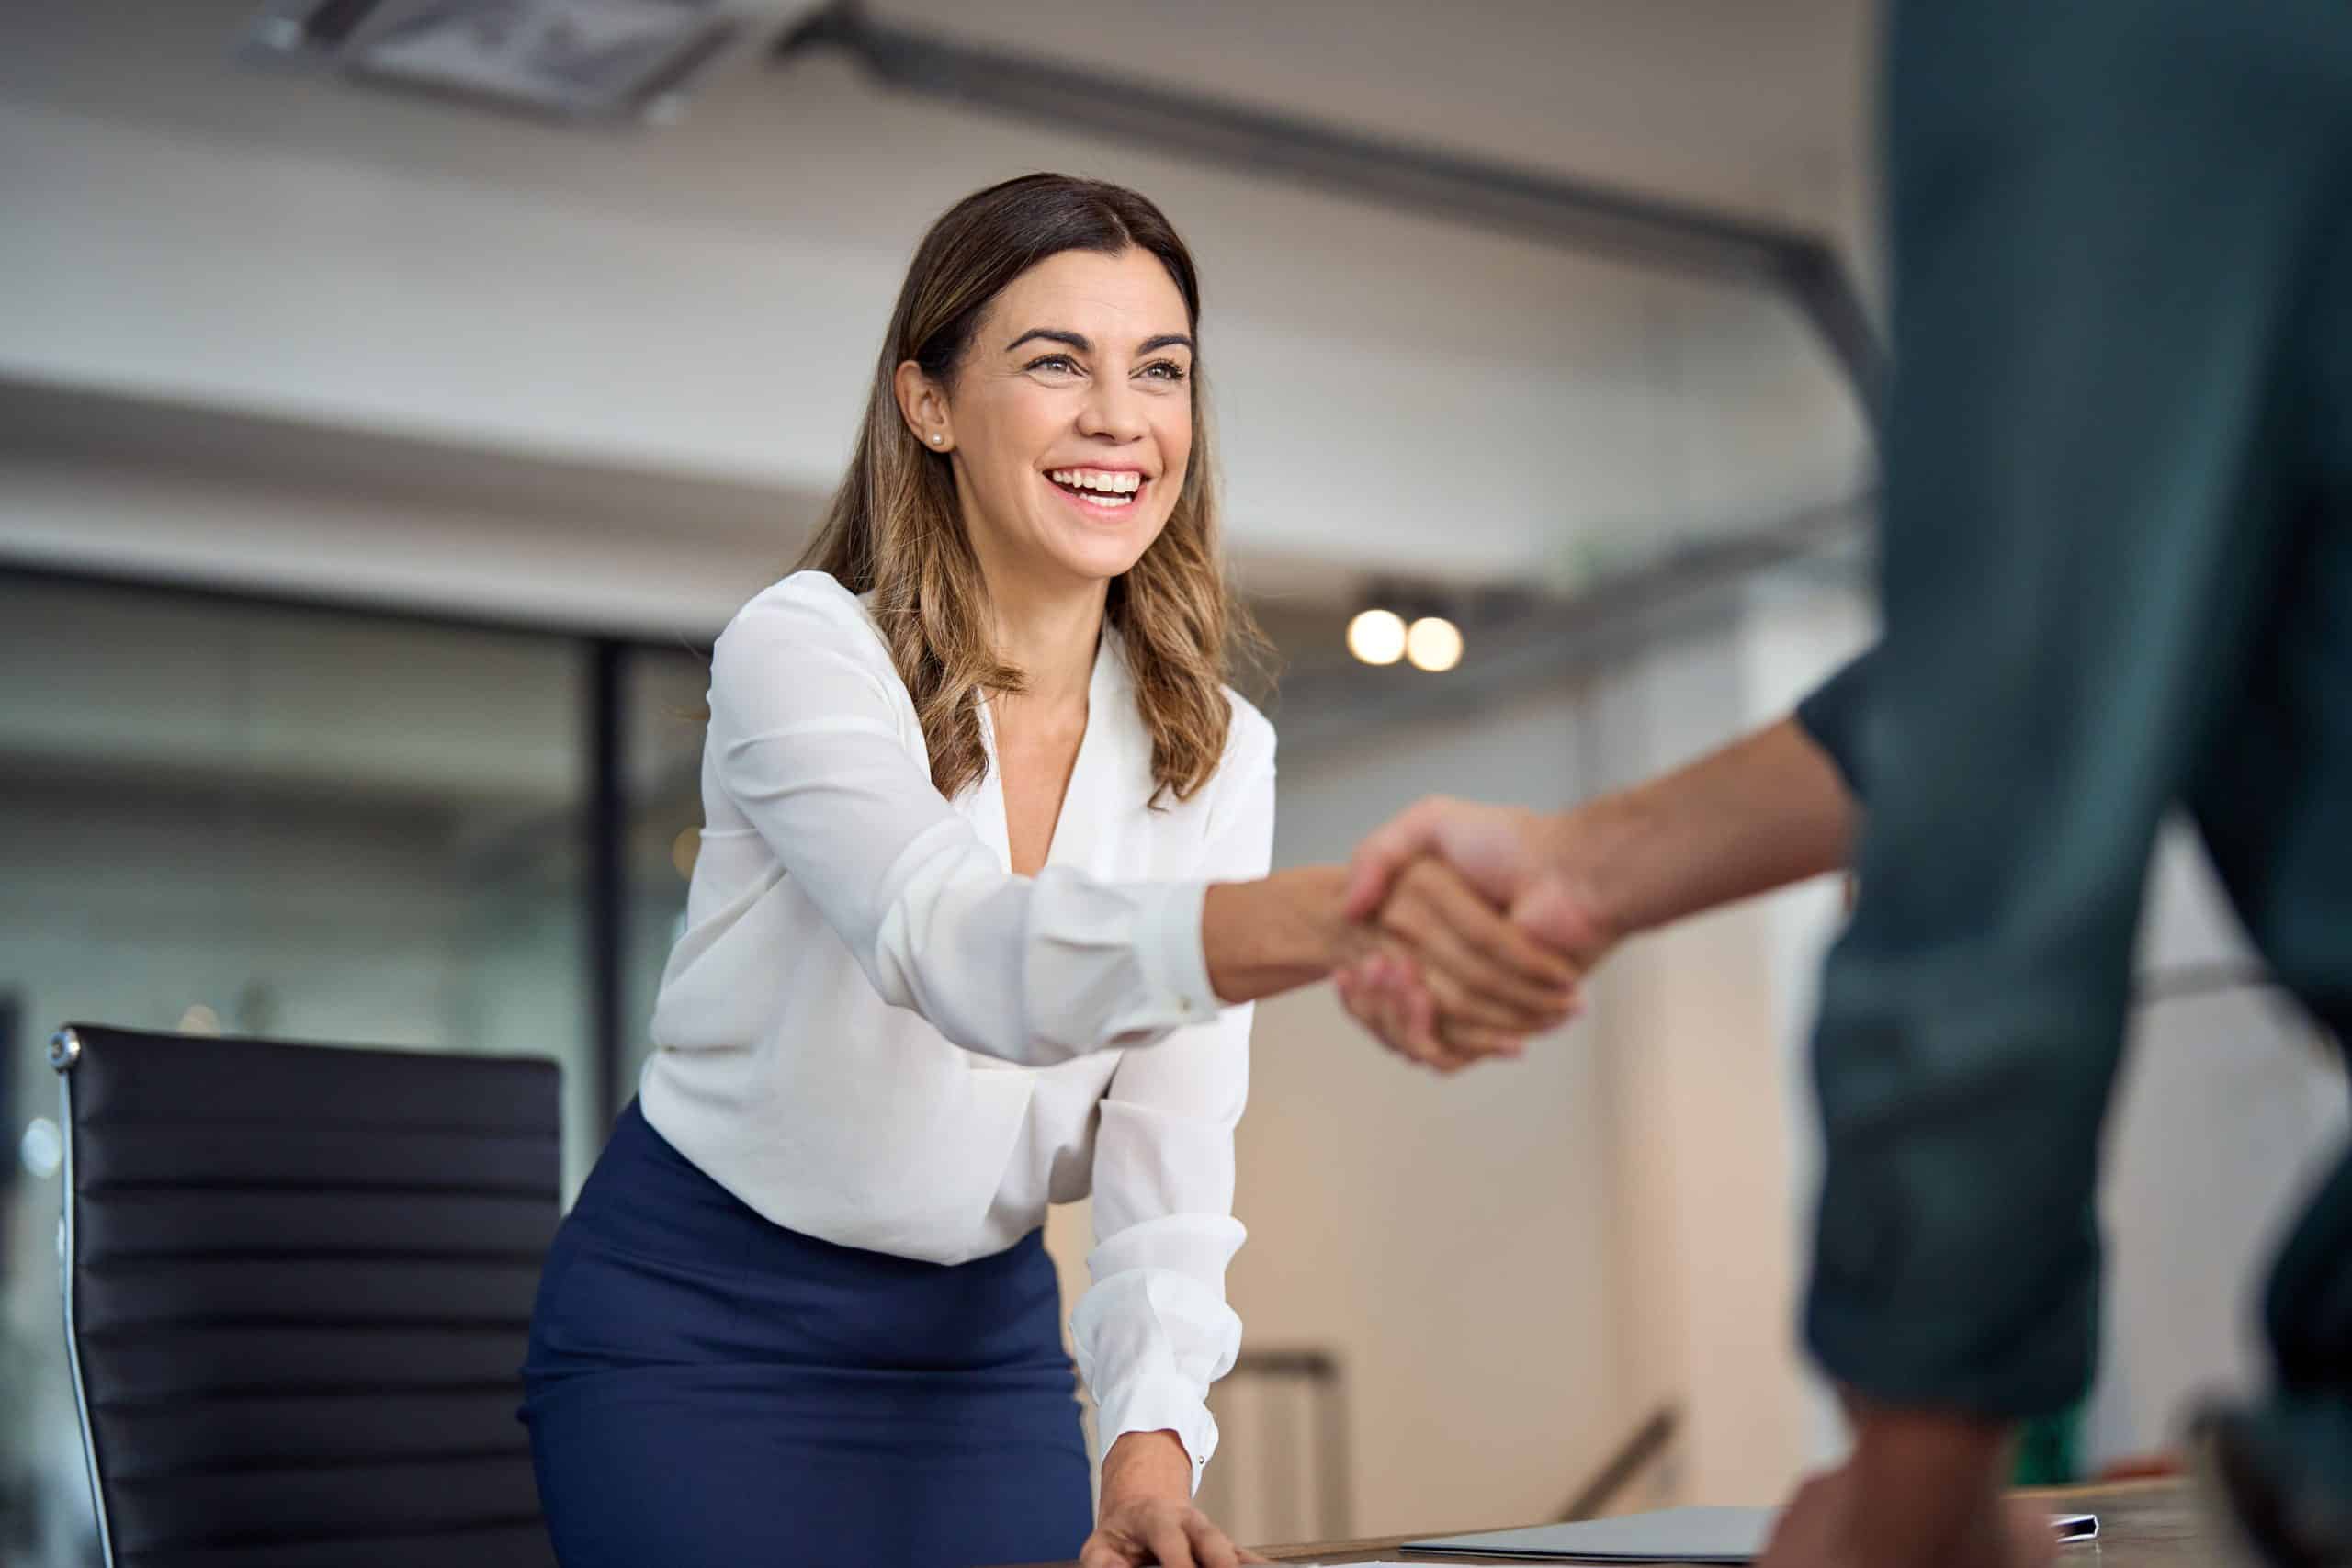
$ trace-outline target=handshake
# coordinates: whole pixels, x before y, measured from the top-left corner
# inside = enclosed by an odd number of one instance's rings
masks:
[[[1730,902],[1844,867],[1859,811],[1831,758],[1790,717],[1669,773],[1555,815],[1431,796],[1363,840],[1348,866],[1284,871],[1259,882],[1211,887],[1203,939],[1212,983],[1225,1001],[1249,1000],[1332,976],[1349,1012],[1392,1049],[1446,1073],[1487,1056],[1518,1055],[1528,1036],[1562,1024],[1580,1009],[1582,982],[1619,940]]]
[[[1622,934],[1601,905],[1595,870],[1578,852],[1604,835],[1580,833],[1576,818],[1433,796],[1421,802],[1363,840],[1350,862],[1337,894],[1341,922],[1331,976],[1350,1015],[1392,1050],[1444,1074],[1487,1057],[1520,1055],[1528,1036],[1562,1025],[1582,1010],[1581,983]]]

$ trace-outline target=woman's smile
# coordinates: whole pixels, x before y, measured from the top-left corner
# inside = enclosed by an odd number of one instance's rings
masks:
[[[1135,508],[1154,481],[1139,468],[1089,466],[1048,469],[1044,476],[1047,482],[1065,501],[1091,521],[1129,521]]]

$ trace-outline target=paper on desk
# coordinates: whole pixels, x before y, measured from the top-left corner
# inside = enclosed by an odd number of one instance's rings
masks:
[[[2097,1534],[2097,1520],[2092,1515],[2054,1516],[2052,1521],[2062,1541],[2091,1540]],[[1434,1568],[1428,1560],[1411,1563],[1381,1560],[1377,1562],[1361,1562],[1343,1565],[1309,1563],[1296,1564],[1293,1568]],[[1590,1563],[1605,1563],[1611,1559],[1589,1558],[1580,1561]],[[1613,1560],[1622,1562],[1634,1561],[1621,1558]]]
[[[1762,1555],[1779,1514],[1776,1509],[1747,1507],[1686,1507],[1650,1513],[1406,1543],[1406,1549],[1428,1554],[1600,1563],[1750,1563]],[[2052,1528],[2061,1541],[2089,1540],[2098,1535],[2097,1518],[2089,1514],[2053,1515]]]

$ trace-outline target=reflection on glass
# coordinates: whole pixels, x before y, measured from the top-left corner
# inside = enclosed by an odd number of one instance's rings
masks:
[[[88,1502],[63,1358],[55,1248],[59,1180],[28,1120],[57,1104],[41,1045],[58,1022],[85,1020],[160,1031],[553,1056],[566,1067],[568,1166],[575,1182],[593,1151],[594,1075],[587,1070],[579,862],[584,766],[582,645],[570,641],[0,575],[0,994],[15,993],[20,1022],[0,1060],[0,1108],[10,1109],[0,1305],[0,1562],[46,1567],[95,1562]]]

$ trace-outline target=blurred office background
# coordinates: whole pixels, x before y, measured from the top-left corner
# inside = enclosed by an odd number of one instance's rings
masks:
[[[40,1047],[59,1021],[555,1056],[566,1071],[567,1168],[575,1185],[631,1082],[695,848],[702,649],[740,603],[790,564],[843,459],[892,292],[922,227],[970,188],[1037,167],[1118,178],[1159,200],[1197,250],[1238,580],[1281,649],[1282,863],[1334,860],[1399,805],[1435,788],[1554,807],[1651,773],[1772,717],[1869,635],[1870,378],[1807,280],[1707,254],[1706,224],[1838,259],[1863,310],[1876,304],[1871,88],[1875,8],[1865,0],[1483,2],[890,0],[785,61],[772,46],[817,9],[798,0],[729,0],[729,31],[677,55],[590,122],[356,80],[315,58],[369,6],[78,0],[0,21],[0,1104],[6,1124],[0,1282],[0,1563],[80,1564],[93,1550],[57,1309],[55,1089]],[[1617,955],[1586,1020],[1513,1065],[1437,1084],[1369,1048],[1324,991],[1263,1008],[1238,1208],[1252,1233],[1230,1280],[1252,1357],[1222,1397],[1228,1435],[1208,1499],[1251,1540],[1533,1520],[1571,1505],[1766,1501],[1839,1443],[1834,1410],[1791,1346],[1813,1162],[1802,1062],[1812,972],[1840,901],[1820,886],[1716,916]],[[2261,991],[2192,852],[2168,844],[2144,942],[2141,1046],[2109,1151],[2110,1333],[2079,1457],[2086,1468],[2159,1446],[2188,1390],[2254,1374],[2246,1280],[2290,1193],[2343,1127],[2343,1094],[2305,1029]],[[1459,628],[1452,669],[1358,661],[1345,631],[1369,607]],[[580,0],[578,24],[628,67],[631,30],[692,0]],[[1225,153],[1098,107],[1216,99]],[[532,6],[434,6],[461,62]],[[1383,190],[1349,171],[1365,139],[1417,178]],[[1073,1287],[1088,1244],[1082,1205],[1050,1230]],[[1599,195],[1600,221],[1546,225],[1561,186]],[[1482,166],[1544,187],[1516,209],[1464,175]],[[1298,161],[1272,118],[1317,129],[1340,151]],[[964,101],[907,63],[979,73]],[[1035,91],[1042,62],[1103,96]]]

